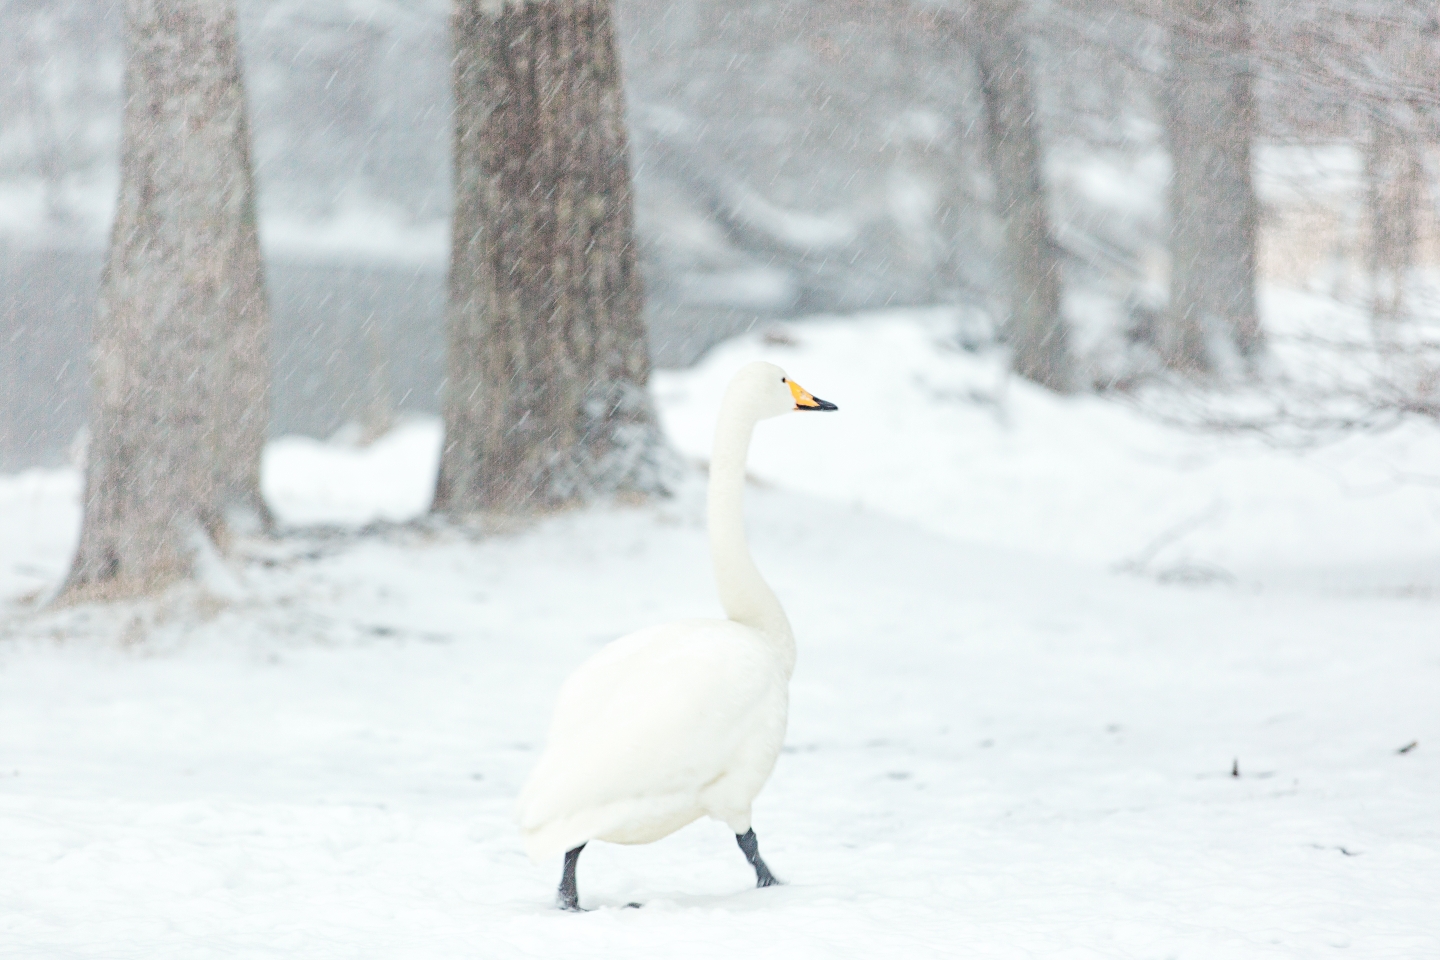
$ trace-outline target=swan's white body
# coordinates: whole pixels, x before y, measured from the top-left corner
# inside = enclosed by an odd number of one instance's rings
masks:
[[[517,818],[527,852],[536,860],[575,848],[592,839],[628,844],[654,842],[704,815],[723,821],[738,835],[751,829],[751,805],[771,773],[783,742],[788,710],[788,685],[795,663],[795,646],[788,618],[750,559],[743,524],[744,467],[751,434],[758,420],[795,410],[805,391],[790,387],[780,367],[753,362],[734,376],[722,404],[710,469],[708,524],[718,590],[728,620],[679,620],[645,629],[613,641],[575,671],[561,688],[545,751],[518,799]]]

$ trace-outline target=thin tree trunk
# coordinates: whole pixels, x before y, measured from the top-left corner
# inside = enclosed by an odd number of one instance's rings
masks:
[[[1371,134],[1365,150],[1365,177],[1367,192],[1367,215],[1369,220],[1367,266],[1370,280],[1372,325],[1377,336],[1389,336],[1392,325],[1403,317],[1405,310],[1405,287],[1418,240],[1418,217],[1424,201],[1424,165],[1417,143],[1386,118],[1377,116],[1371,118]]]
[[[268,318],[261,279],[235,15],[231,0],[127,0],[125,8],[126,90],[120,194],[95,326],[90,440],[81,541],[63,596],[70,599],[111,598],[147,592],[188,574],[199,536],[223,541],[226,510],[235,505],[261,509],[258,487],[259,452],[265,426]]]
[[[434,507],[449,512],[548,506],[622,492],[649,493],[663,490],[664,449],[646,391],[650,365],[637,266],[622,89],[609,0],[457,0],[453,17],[456,105],[454,238],[450,276],[448,370],[444,408],[446,437]]]
[[[1265,348],[1255,298],[1258,219],[1258,204],[1252,183],[1251,148],[1256,126],[1244,0],[1184,0],[1176,6],[1183,22],[1172,31],[1170,72],[1165,99],[1173,169],[1170,303],[1157,340],[1166,364],[1183,371],[1204,372],[1214,368],[1215,337],[1228,337],[1243,358],[1257,356]]]
[[[1013,352],[1012,366],[1016,373],[1060,393],[1071,389],[1074,378],[1068,328],[1061,313],[1062,290],[1059,254],[1050,232],[1047,197],[1026,38],[1021,19],[1023,4],[1017,0],[977,0],[970,38],[986,108],[989,153],[995,182],[997,205],[1004,222],[1004,263],[1008,291],[1009,314],[1003,333]]]

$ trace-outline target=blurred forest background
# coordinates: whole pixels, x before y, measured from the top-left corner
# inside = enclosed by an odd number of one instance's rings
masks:
[[[951,304],[964,308],[971,345],[990,343],[1007,317],[1005,237],[986,117],[985,65],[966,5],[835,0],[735,3],[718,0],[620,0],[618,18],[651,350],[657,366],[687,366],[722,337],[779,318],[907,305]],[[1170,300],[1173,227],[1196,198],[1172,197],[1171,145],[1179,135],[1170,81],[1203,98],[1202,84],[1183,78],[1185,37],[1232,58],[1220,68],[1253,79],[1253,116],[1244,119],[1255,192],[1259,280],[1309,287],[1393,317],[1433,314],[1426,272],[1437,264],[1435,4],[1390,0],[1164,4],[1138,0],[1042,0],[1013,11],[1029,71],[1049,223],[1073,365],[1068,381],[1082,389],[1128,388],[1166,367],[1158,324]],[[271,432],[325,436],[353,420],[380,427],[398,412],[440,410],[451,196],[452,53],[445,0],[239,0],[239,23],[274,341]],[[121,6],[109,0],[8,0],[0,5],[0,471],[63,463],[86,416],[87,345],[117,190],[122,98]],[[1432,412],[1425,372],[1412,371],[1378,402]],[[1244,32],[1205,35],[1205,17],[1234,8]],[[1238,145],[1213,112],[1191,102],[1192,123]],[[1176,178],[1176,191],[1206,191],[1203,178]],[[1227,288],[1235,278],[1210,274],[1197,282]]]

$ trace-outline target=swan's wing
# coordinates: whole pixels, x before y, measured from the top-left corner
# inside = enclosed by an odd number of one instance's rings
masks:
[[[655,627],[617,640],[580,667],[562,686],[544,755],[522,793],[519,808],[522,828],[529,829],[563,816],[623,800],[697,793],[721,776],[746,732],[753,727],[753,715],[777,681],[776,667],[753,631],[729,621],[684,621]]]

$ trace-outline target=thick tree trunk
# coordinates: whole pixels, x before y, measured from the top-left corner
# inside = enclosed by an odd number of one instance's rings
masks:
[[[1255,357],[1265,348],[1255,298],[1258,204],[1252,184],[1251,147],[1256,125],[1244,0],[1182,0],[1175,7],[1182,20],[1172,32],[1170,73],[1165,98],[1173,169],[1170,304],[1159,334],[1159,348],[1167,364],[1182,371],[1203,372],[1214,368],[1215,337],[1229,337],[1242,357]]]
[[[95,326],[92,411],[82,534],[65,595],[70,599],[110,598],[146,592],[188,574],[198,537],[223,538],[226,511],[234,505],[261,513],[258,485],[259,454],[265,426],[268,320],[262,286],[234,9],[230,0],[127,0],[124,16],[127,52],[121,188]]]
[[[646,390],[650,365],[637,266],[622,89],[609,0],[457,0],[453,17],[456,105],[454,237],[450,278],[448,370],[444,408],[446,438],[434,506],[444,512],[541,507],[622,492],[662,491],[663,446]]]
[[[1061,313],[1062,285],[1059,254],[1050,232],[1045,181],[1025,34],[1021,20],[1024,5],[1018,0],[976,0],[970,43],[978,70],[986,108],[989,153],[995,182],[997,204],[1005,226],[1004,266],[1008,288],[1009,315],[1003,333],[1013,352],[1012,366],[1016,373],[1053,390],[1064,392],[1072,388],[1074,375],[1067,326]]]

